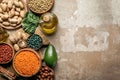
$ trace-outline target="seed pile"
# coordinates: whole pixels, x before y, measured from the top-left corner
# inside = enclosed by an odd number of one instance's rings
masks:
[[[33,34],[28,38],[27,43],[28,43],[28,47],[29,47],[36,50],[37,49],[39,49],[42,45],[42,39],[39,35],[35,34]]]
[[[24,51],[19,52],[14,59],[14,64],[13,62],[15,69],[16,67],[16,69],[20,74],[25,75],[27,76],[32,75],[36,73],[36,71],[38,71],[40,64],[41,64],[38,57],[37,56],[34,52],[28,50],[24,50]]]
[[[5,44],[0,44],[0,63],[3,64],[4,64],[10,61],[13,55],[13,51],[11,47],[9,45]]]
[[[34,12],[38,13],[42,13],[46,12],[51,9],[51,8],[53,5],[54,1],[52,0],[28,0],[28,5],[30,9]]]

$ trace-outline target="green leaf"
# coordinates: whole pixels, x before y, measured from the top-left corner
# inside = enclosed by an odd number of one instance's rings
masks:
[[[39,17],[31,12],[27,12],[25,15],[25,16],[22,21],[22,26],[23,30],[29,34],[33,34],[35,31],[38,25]]]

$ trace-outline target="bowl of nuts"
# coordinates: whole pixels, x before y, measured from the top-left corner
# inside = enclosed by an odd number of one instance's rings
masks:
[[[27,8],[23,0],[2,0],[0,4],[0,26],[5,28],[8,29],[15,29],[20,27],[21,26],[21,22],[24,16],[27,11]]]
[[[39,71],[35,76],[36,80],[54,80],[54,71],[52,69],[45,65],[42,65],[42,66]]]

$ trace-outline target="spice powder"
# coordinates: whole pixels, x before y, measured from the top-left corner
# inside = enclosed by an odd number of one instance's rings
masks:
[[[37,56],[34,52],[27,50],[23,50],[25,51],[22,51],[16,55],[16,56],[14,60],[14,66],[19,73],[23,75],[28,75],[26,76],[31,75],[32,75],[36,73],[38,70],[40,66],[40,62],[38,57]]]

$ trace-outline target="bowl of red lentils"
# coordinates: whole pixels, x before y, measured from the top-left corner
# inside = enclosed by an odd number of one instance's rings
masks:
[[[6,64],[10,62],[11,62],[11,61],[13,58],[14,54],[14,50],[11,44],[10,44],[3,42],[4,43],[0,43],[0,64]]]
[[[22,49],[16,53],[13,59],[13,67],[16,72],[21,76],[26,77],[30,77],[36,74],[39,70],[41,66],[42,60],[41,62],[41,58],[40,54],[39,56],[37,52],[32,49],[28,48],[24,48],[26,49]]]

